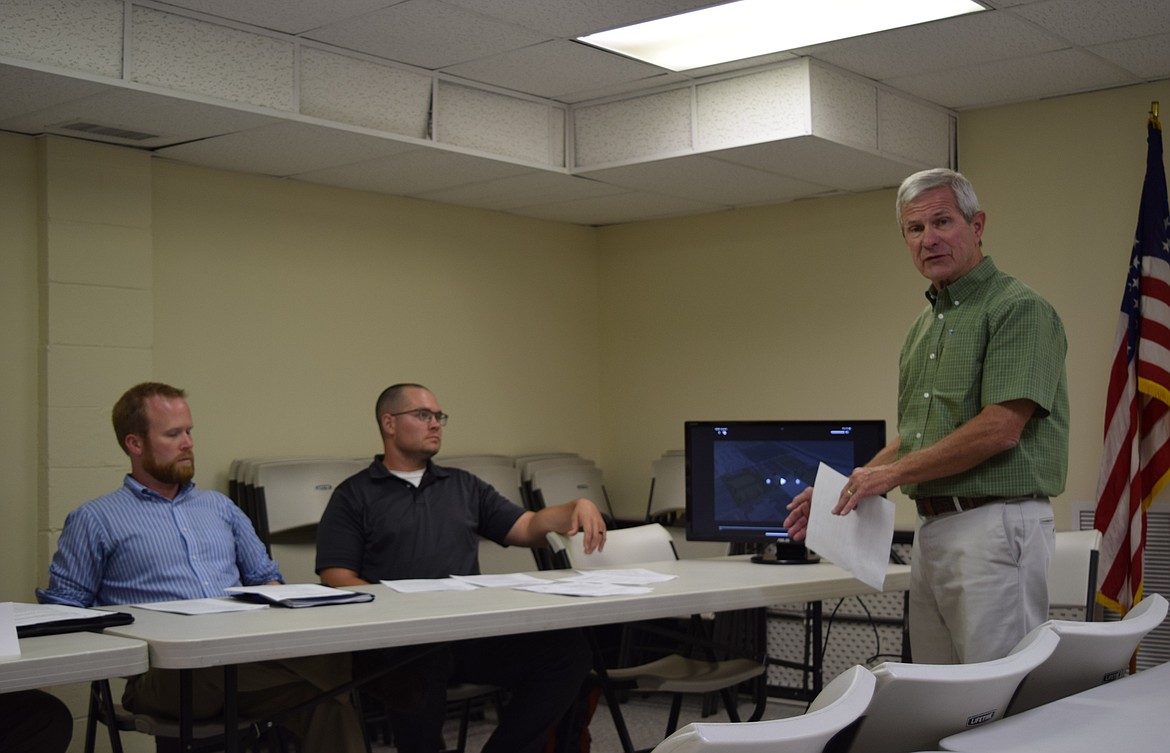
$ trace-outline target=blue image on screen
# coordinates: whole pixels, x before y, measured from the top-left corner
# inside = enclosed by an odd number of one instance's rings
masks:
[[[783,521],[788,513],[786,507],[796,495],[813,484],[819,463],[823,462],[846,475],[853,470],[853,447],[849,442],[808,440],[798,441],[757,441],[720,441],[714,445],[715,517],[720,523],[775,521]]]

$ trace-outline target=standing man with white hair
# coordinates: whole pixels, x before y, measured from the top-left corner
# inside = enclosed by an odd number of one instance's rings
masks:
[[[1048,617],[1047,572],[1054,548],[1054,518],[1049,498],[1063,491],[1067,473],[1069,407],[1065,370],[1066,340],[1062,322],[1052,306],[1028,286],[1000,271],[981,248],[986,218],[969,180],[955,171],[934,168],[909,176],[898,189],[896,210],[899,226],[915,267],[931,284],[926,293],[928,304],[909,330],[899,359],[898,436],[865,467],[854,469],[832,512],[847,515],[863,498],[885,494],[896,487],[915,500],[920,519],[913,546],[910,603],[910,644],[914,661],[922,663],[970,663],[1005,657],[1024,635]],[[812,489],[793,499],[787,524],[798,539],[804,538]]]

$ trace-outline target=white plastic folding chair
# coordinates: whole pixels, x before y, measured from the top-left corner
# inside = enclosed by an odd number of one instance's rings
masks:
[[[531,509],[537,510],[561,504],[579,498],[587,498],[594,502],[603,515],[613,519],[605,489],[602,471],[594,465],[574,464],[546,467],[534,471],[531,480]]]
[[[490,463],[481,463],[470,460],[464,460],[459,464],[451,466],[471,473],[490,485],[504,497],[521,507],[525,506],[521,492],[519,472],[516,466]]]
[[[1074,619],[1083,612],[1083,620],[1090,621],[1094,619],[1096,608],[1095,601],[1098,549],[1100,534],[1094,530],[1060,531],[1055,534],[1055,550],[1047,578],[1050,607],[1050,617],[1060,619]]]
[[[670,525],[680,518],[685,509],[686,499],[685,478],[685,457],[678,455],[665,455],[651,462],[651,486],[646,515],[646,522],[657,522]]]
[[[1037,627],[1035,631],[1050,630],[1059,637],[1059,642],[1052,654],[1025,677],[1008,709],[1008,715],[1015,714],[1120,678],[1128,674],[1128,665],[1143,638],[1166,619],[1168,608],[1168,601],[1159,594],[1150,594],[1118,621],[1108,622],[1090,622],[1051,620]]]
[[[490,465],[502,465],[516,467],[513,458],[507,455],[484,453],[482,454],[470,454],[446,456],[438,456],[433,459],[435,463],[442,466],[465,468],[469,465],[477,466]]]
[[[942,738],[1003,717],[1012,698],[1024,677],[1047,658],[1055,649],[1059,639],[1053,631],[1044,630],[1030,633],[1008,657],[991,661],[966,664],[939,665],[887,662],[872,669],[877,681],[873,698],[848,749],[856,753],[900,753],[937,749]]]
[[[817,696],[803,715],[767,721],[732,723],[690,723],[669,736],[654,749],[653,753],[818,753],[823,753],[832,742],[850,734],[870,703],[877,679],[866,667],[855,665],[832,680]]]
[[[287,582],[317,582],[315,569],[316,527],[335,487],[347,478],[367,467],[369,462],[338,458],[313,458],[257,464],[255,468],[256,483],[254,504],[257,512],[267,523],[267,534],[273,558],[277,561]]]
[[[617,699],[616,688],[622,687],[643,692],[664,692],[672,694],[672,704],[665,734],[670,735],[677,728],[684,695],[719,692],[730,719],[739,722],[738,703],[735,688],[742,683],[755,680],[755,707],[750,718],[753,722],[762,716],[766,700],[762,676],[766,668],[763,656],[716,659],[710,649],[710,642],[699,640],[705,645],[702,659],[676,652],[637,666],[607,668],[595,642],[595,671],[606,698],[624,751],[632,753],[633,747]],[[675,561],[676,557],[669,532],[658,523],[641,526],[609,530],[604,550],[585,555],[582,535],[569,537],[554,532],[547,535],[550,546],[563,566],[581,569],[625,567],[639,563],[652,568],[654,562]],[[701,630],[699,617],[695,615],[689,619],[694,630]]]

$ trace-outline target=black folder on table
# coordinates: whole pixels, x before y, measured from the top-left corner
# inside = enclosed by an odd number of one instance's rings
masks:
[[[375,597],[373,593],[348,591],[321,586],[315,587],[313,593],[297,594],[294,586],[263,586],[259,587],[240,587],[227,589],[232,597],[245,601],[292,608],[299,608],[343,604],[362,603],[372,601]]]
[[[57,619],[35,623],[18,625],[16,629],[18,638],[22,638],[65,633],[86,631],[91,632],[101,632],[104,628],[129,624],[134,621],[134,617],[131,613],[119,612],[106,612],[99,616],[92,616],[69,619]]]

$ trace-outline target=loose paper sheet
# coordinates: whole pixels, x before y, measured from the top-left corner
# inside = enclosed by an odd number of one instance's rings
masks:
[[[108,616],[109,612],[66,605],[50,604],[14,603],[13,607],[17,627],[60,621],[103,617]]]
[[[651,593],[652,588],[641,586],[629,586],[594,580],[553,581],[545,585],[523,586],[516,589],[542,593],[572,596],[601,596],[624,595],[639,595]]]
[[[895,511],[893,503],[884,497],[874,496],[861,499],[856,508],[847,515],[841,516],[831,514],[849,478],[821,462],[817,473],[807,530],[806,545],[820,555],[847,571],[857,579],[877,590],[883,589],[893,537]]]
[[[578,575],[558,579],[562,582],[591,582],[633,586],[643,586],[677,579],[677,575],[659,573],[648,569],[640,568],[624,569],[578,570]]]
[[[443,591],[472,591],[477,590],[477,586],[452,578],[437,578],[435,579],[419,579],[381,580],[382,584],[400,593],[413,593]]]
[[[480,587],[513,587],[529,585],[539,585],[548,583],[549,579],[543,579],[522,573],[513,573],[509,574],[486,574],[467,576],[456,575],[451,577],[456,580]]]
[[[134,605],[136,608],[189,615],[209,614],[244,611],[269,608],[267,604],[260,604],[250,603],[228,598],[204,598],[202,599],[193,599],[146,603]]]

